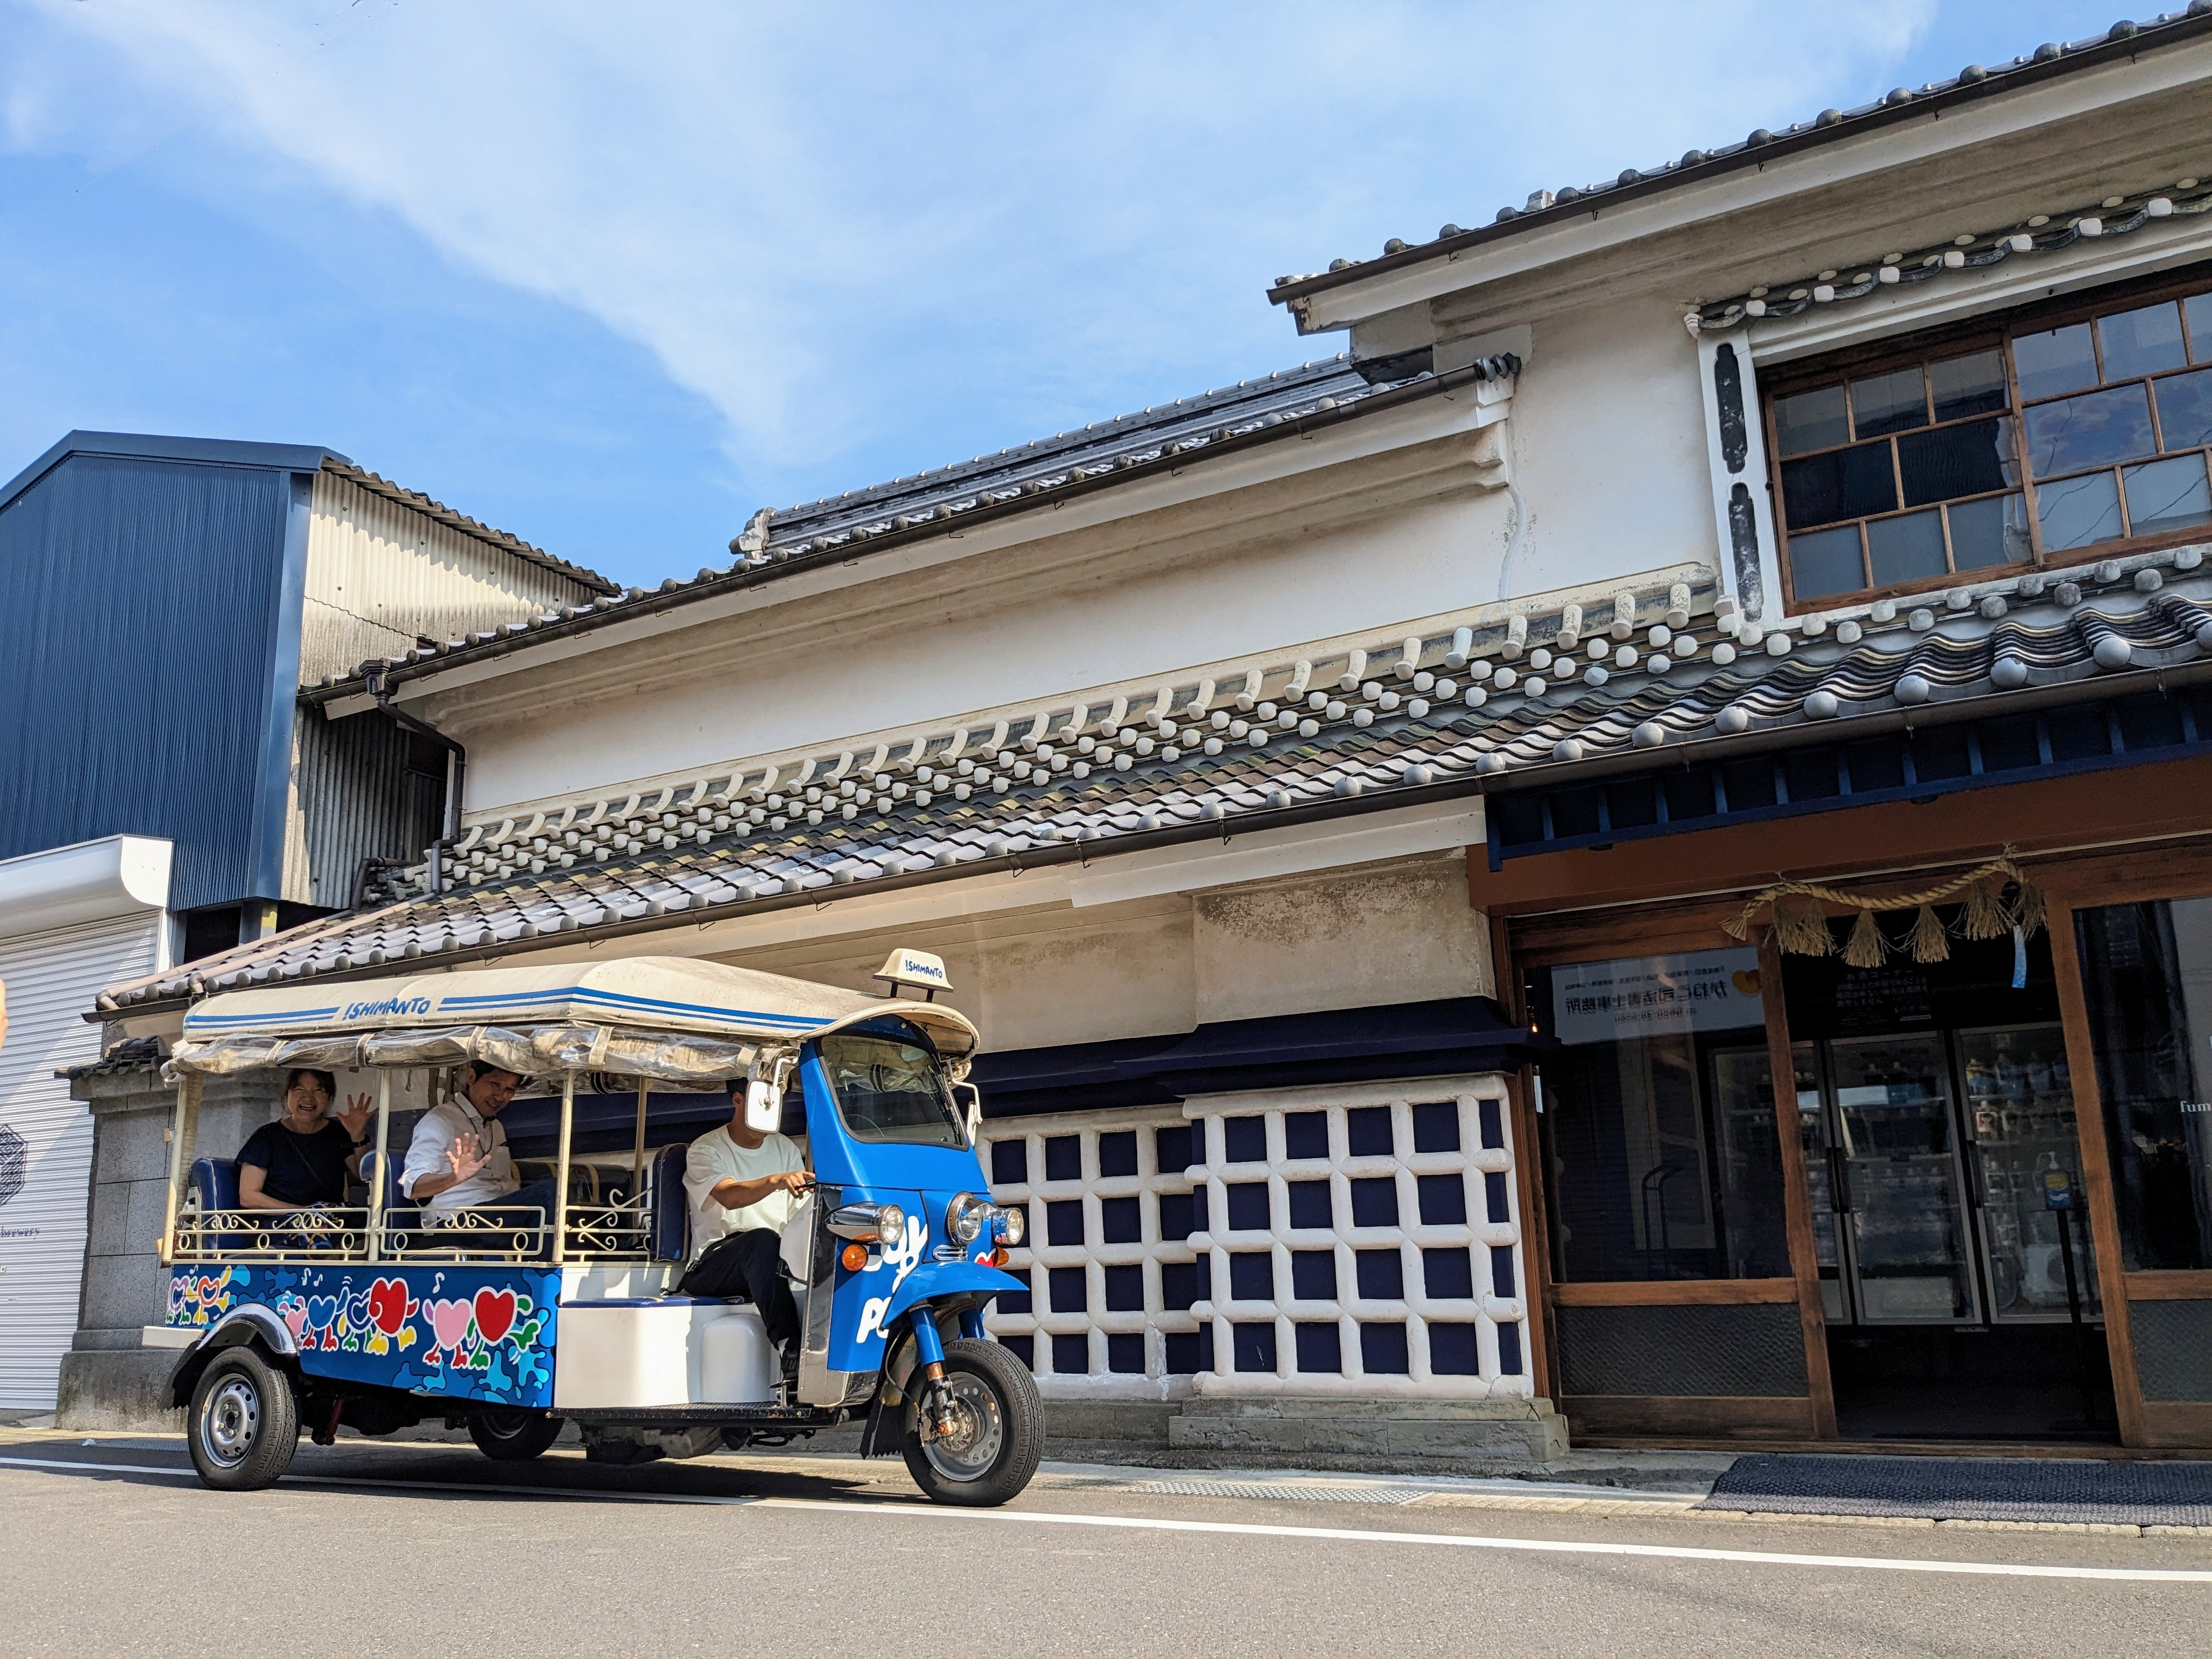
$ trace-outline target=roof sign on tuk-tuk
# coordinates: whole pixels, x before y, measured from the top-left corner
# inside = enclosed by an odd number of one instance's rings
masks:
[[[924,991],[926,1000],[932,999],[937,990],[951,990],[945,966],[939,957],[924,951],[896,948],[890,953],[882,969],[872,977],[895,987],[921,988]]]

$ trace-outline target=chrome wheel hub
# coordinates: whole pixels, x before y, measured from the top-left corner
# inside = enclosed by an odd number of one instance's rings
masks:
[[[966,1482],[981,1479],[989,1472],[1003,1448],[1006,1430],[1001,1404],[994,1392],[981,1380],[968,1374],[953,1374],[939,1385],[922,1405],[924,1451],[933,1468],[947,1480]]]
[[[256,1389],[245,1377],[234,1376],[224,1381],[210,1401],[202,1422],[201,1437],[204,1448],[214,1461],[225,1467],[238,1465],[251,1452],[258,1437],[261,1409]]]

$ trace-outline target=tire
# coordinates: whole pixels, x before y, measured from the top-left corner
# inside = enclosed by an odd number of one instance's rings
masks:
[[[295,1453],[300,1425],[298,1401],[290,1378],[251,1346],[229,1348],[210,1364],[194,1389],[187,1419],[187,1443],[195,1468],[206,1486],[219,1491],[252,1491],[270,1487],[283,1475]]]
[[[925,1495],[935,1502],[961,1506],[996,1507],[1016,1497],[1030,1482],[1041,1459],[1043,1440],[1042,1403],[1033,1375],[1002,1346],[989,1340],[959,1339],[945,1343],[945,1387],[952,1390],[964,1431],[951,1442],[921,1437],[919,1395],[908,1408],[903,1455],[912,1477]]]
[[[494,1408],[479,1412],[470,1419],[469,1432],[477,1447],[488,1457],[501,1462],[526,1462],[540,1455],[552,1445],[563,1428],[562,1419],[543,1412],[524,1408]]]

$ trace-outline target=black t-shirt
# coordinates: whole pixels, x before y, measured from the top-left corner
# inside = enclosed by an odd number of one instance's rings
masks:
[[[352,1138],[340,1123],[326,1119],[319,1131],[303,1136],[281,1121],[272,1121],[256,1130],[239,1152],[237,1163],[258,1166],[264,1170],[263,1192],[292,1205],[343,1204],[347,1174],[345,1164],[353,1150]]]

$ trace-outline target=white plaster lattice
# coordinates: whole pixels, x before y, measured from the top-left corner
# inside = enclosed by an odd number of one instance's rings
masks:
[[[1379,1395],[1474,1399],[1530,1395],[1511,1117],[1499,1078],[1458,1078],[1208,1096],[1170,1107],[1061,1115],[986,1123],[985,1168],[995,1172],[998,1144],[1023,1143],[1026,1180],[993,1184],[998,1201],[1029,1206],[1031,1237],[1012,1262],[1033,1281],[1030,1312],[991,1312],[987,1324],[995,1336],[1032,1340],[1036,1369],[1048,1395],[1170,1398],[1189,1393]],[[1159,1201],[1204,1190],[1206,1222],[1186,1238],[1163,1238]],[[1163,1285],[1169,1271],[1203,1258],[1208,1268],[1200,1297],[1186,1310],[1169,1307]],[[1099,1174],[1099,1138],[1135,1131],[1136,1172],[1111,1177]],[[1301,1370],[1298,1327],[1334,1329],[1337,1359],[1333,1370]],[[1189,1125],[1198,1164],[1163,1174],[1159,1168],[1159,1132]],[[1106,1243],[1102,1224],[1112,1200],[1135,1199],[1141,1231],[1135,1243]],[[1109,1269],[1140,1269],[1142,1310],[1107,1308]],[[1293,1256],[1328,1261],[1334,1294],[1299,1296]],[[1050,1243],[1050,1205],[1080,1202],[1083,1243]],[[1084,1307],[1052,1307],[1051,1269],[1082,1271]],[[1048,1143],[1073,1140],[1080,1153],[1079,1175],[1055,1180],[1046,1176]],[[1309,1206],[1323,1182],[1328,1192],[1327,1221],[1292,1225],[1292,1185]],[[1290,1158],[1288,1119],[1310,1136],[1316,1123],[1326,1124],[1326,1152]],[[1425,1251],[1441,1252],[1439,1278],[1453,1277],[1455,1253],[1464,1251],[1464,1282],[1431,1293]],[[1115,1336],[1141,1340],[1143,1370],[1111,1369]],[[1352,1152],[1352,1114],[1370,1136],[1388,1120],[1389,1151]],[[1054,1337],[1081,1339],[1085,1370],[1063,1371],[1055,1364]],[[1240,1212],[1266,1192],[1266,1224],[1231,1226],[1232,1187]],[[1395,1197],[1395,1222],[1357,1218],[1354,1182],[1364,1206]],[[1361,1290],[1360,1253],[1384,1280],[1395,1253],[1400,1285]],[[1257,1121],[1262,1155],[1232,1162],[1231,1136],[1248,1141]],[[1455,1188],[1465,1218],[1423,1220],[1423,1177],[1431,1210],[1449,1212]],[[1494,1249],[1508,1260],[1513,1295],[1496,1295]],[[1425,1133],[1457,1146],[1424,1152],[1416,1148],[1416,1106]],[[1192,1370],[1191,1339],[1210,1333],[1211,1355]],[[1249,1262],[1242,1296],[1236,1257],[1266,1258],[1264,1273]],[[1327,1340],[1308,1336],[1308,1363],[1323,1357]],[[1395,1364],[1395,1326],[1403,1328],[1403,1371]],[[1369,1366],[1364,1344],[1374,1341],[1382,1369]]]

